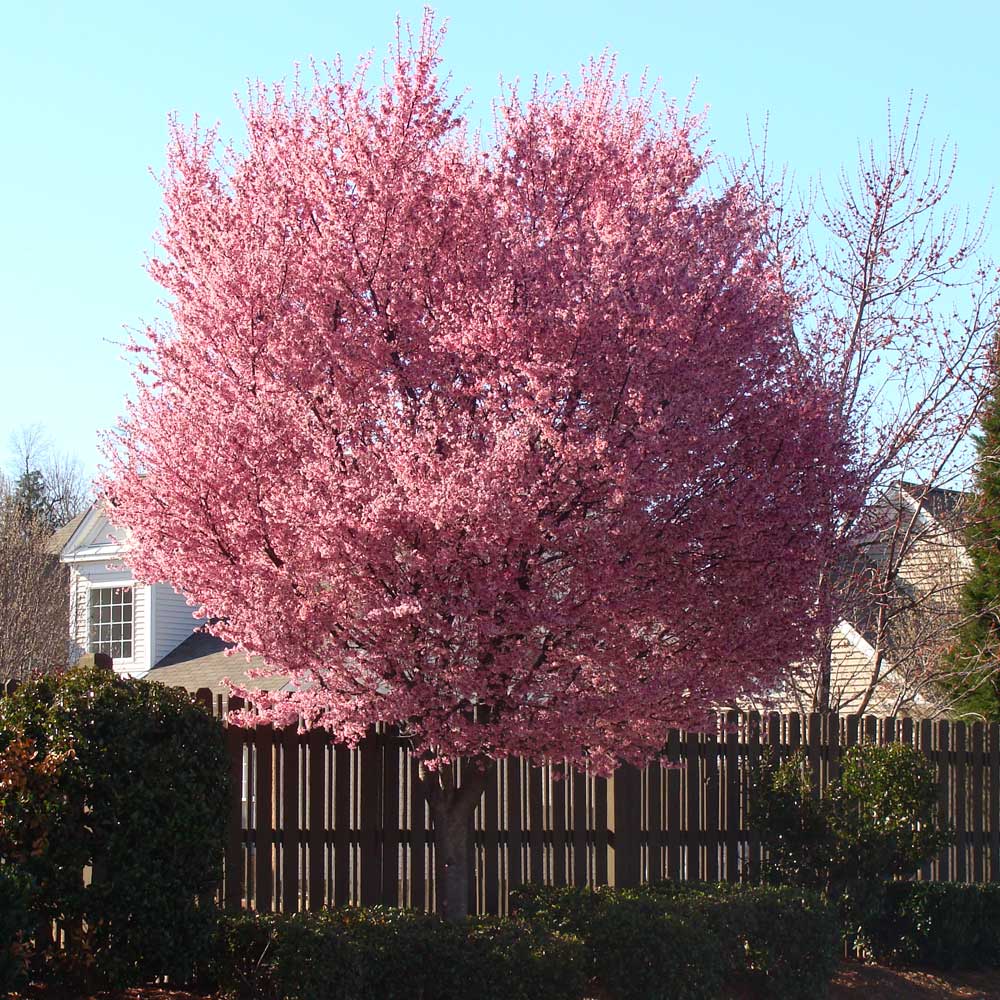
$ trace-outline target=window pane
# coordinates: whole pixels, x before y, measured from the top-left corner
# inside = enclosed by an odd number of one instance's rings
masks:
[[[89,651],[106,653],[115,658],[131,658],[133,654],[132,631],[133,609],[133,587],[116,587],[94,588],[90,590],[89,633]]]

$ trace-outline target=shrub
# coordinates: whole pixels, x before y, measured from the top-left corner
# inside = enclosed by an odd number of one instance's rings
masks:
[[[911,882],[895,882],[886,887],[884,910],[863,928],[864,943],[872,956],[881,961],[917,963],[943,969],[1000,966],[1000,885]]]
[[[724,982],[730,989],[742,989],[763,997],[813,998],[824,995],[836,965],[838,945],[837,919],[832,909],[818,894],[793,888],[728,886],[697,883],[660,882],[634,889],[592,891],[584,889],[523,886],[513,893],[514,911],[523,919],[554,930],[576,934],[585,941],[590,959],[587,971],[611,998],[718,996]]]
[[[508,920],[474,919],[464,924],[447,924],[430,915],[387,907],[347,908],[285,917],[241,914],[222,918],[218,984],[240,1000],[453,1000],[574,1000],[582,998],[585,981],[583,945],[579,940]]]
[[[0,867],[0,994],[4,995],[25,982],[28,960],[27,943],[33,923],[30,910],[30,881],[20,866],[3,863]]]
[[[768,855],[763,871],[767,881],[823,890],[838,905],[846,935],[853,940],[861,926],[875,919],[884,905],[885,884],[893,878],[910,876],[949,841],[949,834],[937,826],[937,801],[933,765],[923,754],[906,744],[881,745],[867,744],[851,747],[843,754],[840,780],[831,782],[822,799],[812,796],[810,767],[802,751],[779,764],[765,758],[756,777],[750,801],[750,821]]]
[[[215,909],[198,901],[209,897],[220,874],[228,790],[222,727],[182,691],[150,682],[119,678],[108,669],[90,665],[29,681],[0,702],[0,758],[29,741],[39,766],[53,762],[54,781],[34,783],[15,803],[0,801],[0,825],[45,833],[23,862],[36,888],[34,903],[38,920],[58,919],[67,930],[71,944],[60,957],[65,971],[117,987],[140,983],[164,974],[183,982],[204,958]],[[10,856],[24,858],[26,845],[10,837],[0,848]],[[88,865],[93,873],[89,884],[84,884],[83,873]]]

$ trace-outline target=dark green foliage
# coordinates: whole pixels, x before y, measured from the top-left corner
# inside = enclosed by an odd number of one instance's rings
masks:
[[[751,887],[690,883],[664,882],[629,890],[520,887],[513,895],[514,912],[531,923],[581,937],[587,946],[590,976],[609,998],[718,997],[732,988],[760,998],[776,996],[807,1000],[824,996],[836,966],[839,938],[836,912],[815,893],[784,887]]]
[[[910,876],[949,841],[948,833],[938,828],[935,777],[932,763],[915,749],[904,744],[877,745],[865,744],[847,749],[842,758],[840,780],[829,784],[822,799],[814,798],[806,755],[798,753],[781,763],[763,761],[751,795],[751,826],[758,832],[767,856],[764,871],[767,881],[821,890],[839,906],[846,935],[852,940],[860,927],[880,912],[887,879]]]
[[[40,918],[59,919],[69,934],[69,946],[61,956],[66,972],[113,986],[141,983],[162,974],[183,982],[208,955],[215,913],[209,901],[220,874],[228,785],[222,727],[182,691],[149,682],[122,679],[103,668],[89,666],[29,681],[0,703],[0,753],[20,739],[31,739],[40,758],[59,755],[61,762],[53,789],[18,807],[47,817],[45,845],[24,862],[37,889],[35,903]],[[92,883],[84,885],[84,867],[91,867]]]
[[[966,524],[966,541],[974,569],[964,583],[962,599],[963,620],[957,642],[948,656],[953,672],[951,683],[959,711],[976,714],[990,721],[1000,720],[1000,679],[996,667],[1000,650],[1000,474],[1000,387],[995,386],[984,407],[980,432],[975,436],[978,458],[975,471],[974,498]]]
[[[43,475],[39,470],[26,470],[18,479],[11,495],[11,500],[19,514],[25,521],[39,523],[49,532],[57,527],[51,496]]]
[[[522,922],[476,919],[463,923],[445,923],[430,915],[387,907],[349,908],[288,916],[228,915],[221,920],[221,946],[217,978],[219,986],[239,1000],[543,1000],[580,1000],[585,986],[583,946],[579,940],[533,928]]]
[[[883,912],[864,927],[864,940],[869,951],[879,961],[916,963],[942,969],[989,967],[1000,967],[1000,885],[911,882],[895,882],[887,887]]]
[[[27,964],[26,943],[31,934],[33,923],[30,907],[31,893],[30,880],[20,866],[11,864],[0,864],[0,994],[4,994],[23,984],[26,978]]]

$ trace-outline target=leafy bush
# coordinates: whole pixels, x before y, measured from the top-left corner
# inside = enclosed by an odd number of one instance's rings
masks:
[[[792,888],[715,885],[696,883],[661,882],[635,889],[590,891],[585,889],[524,886],[513,893],[514,911],[523,919],[550,929],[578,935],[587,945],[590,975],[611,998],[719,996],[723,985],[765,997],[810,998],[824,996],[836,966],[838,946],[836,913],[817,894]]]
[[[288,916],[239,914],[222,918],[218,984],[240,1000],[453,1000],[579,1000],[583,995],[585,979],[582,943],[577,939],[547,932],[516,921],[474,919],[464,924],[447,924],[430,915],[387,907],[349,908]]]
[[[222,727],[182,691],[149,682],[119,678],[108,669],[90,665],[27,682],[0,703],[0,761],[29,747],[41,775],[15,799],[0,799],[0,860],[21,860],[35,887],[36,920],[58,919],[67,931],[70,946],[58,956],[65,971],[114,986],[130,985],[164,975],[183,982],[206,955],[215,908],[198,900],[209,897],[220,875],[228,790]],[[89,884],[84,883],[84,869],[92,870]]]
[[[19,865],[0,864],[0,994],[5,994],[23,984],[26,977],[28,957],[27,943],[33,924],[30,908],[30,881]]]
[[[887,886],[884,910],[863,928],[864,943],[877,960],[916,963],[943,969],[1000,966],[1000,885],[914,882],[896,882]]]
[[[865,744],[848,748],[842,759],[840,780],[831,782],[821,800],[812,795],[810,767],[802,751],[779,764],[767,759],[763,761],[750,798],[750,822],[768,855],[763,870],[767,881],[822,890],[839,905],[846,935],[854,939],[861,925],[873,921],[882,910],[886,883],[894,878],[910,876],[949,842],[949,834],[937,826],[937,798],[933,765],[923,754],[906,744],[881,745]]]

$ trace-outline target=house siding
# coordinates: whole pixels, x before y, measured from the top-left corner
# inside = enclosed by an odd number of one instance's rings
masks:
[[[193,608],[188,605],[184,596],[175,592],[169,584],[159,583],[152,588],[155,614],[152,664],[156,664],[191,635],[198,623],[193,616]]]

